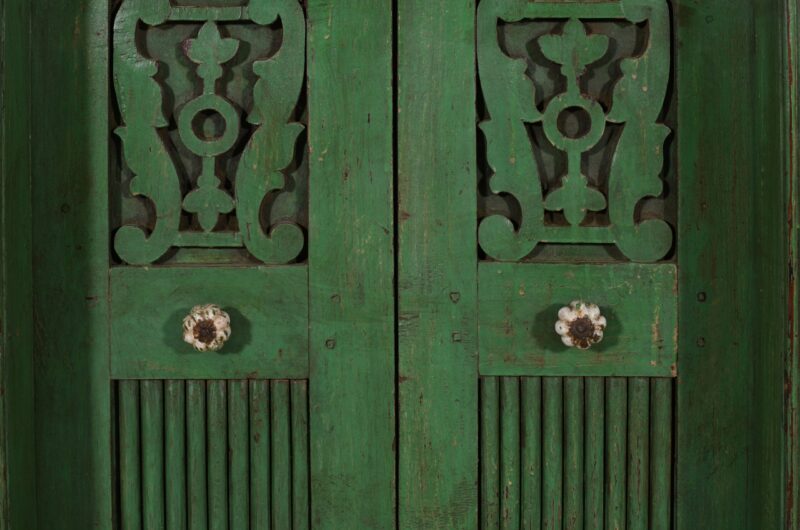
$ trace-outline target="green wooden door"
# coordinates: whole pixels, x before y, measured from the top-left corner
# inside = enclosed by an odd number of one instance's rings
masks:
[[[72,47],[82,63],[46,74],[70,84],[58,101],[41,91],[34,113],[41,120],[58,106],[58,126],[75,134],[67,143],[51,137],[55,149],[36,159],[35,210],[48,224],[35,227],[37,319],[44,329],[62,329],[40,336],[37,411],[39,528],[201,529],[388,528],[394,522],[394,372],[391,37],[391,12],[369,2],[356,4],[288,1],[93,0],[53,3],[43,21],[52,46]],[[193,307],[214,303],[216,314],[197,310],[193,321],[185,322]],[[61,31],[64,19],[76,20],[73,38]],[[51,162],[59,171],[43,170]]]
[[[795,367],[783,364],[793,322],[785,293],[789,272],[794,167],[783,105],[796,105],[777,82],[790,58],[784,0],[81,0],[22,3],[7,1],[30,18],[28,94],[14,93],[28,104],[29,123],[20,128],[30,179],[30,251],[3,216],[3,242],[20,240],[33,268],[9,293],[32,291],[32,326],[8,343],[33,342],[33,360],[0,365],[32,379],[3,387],[15,393],[33,388],[33,404],[12,408],[9,417],[34,416],[9,446],[33,476],[23,479],[12,465],[8,484],[24,484],[25,503],[11,505],[15,518],[41,529],[546,529],[791,528],[795,483],[783,446],[794,448]],[[2,204],[28,192],[25,179],[8,186],[3,164]]]
[[[397,45],[399,527],[404,528],[622,529],[779,528],[783,520],[781,480],[781,392],[784,345],[790,315],[782,298],[787,279],[779,264],[791,235],[777,210],[792,211],[780,158],[782,128],[767,117],[780,115],[781,2],[649,0],[485,0],[465,2],[398,0]],[[598,305],[600,314],[557,325],[573,338],[558,336],[556,321],[573,318],[568,307],[574,300]]]

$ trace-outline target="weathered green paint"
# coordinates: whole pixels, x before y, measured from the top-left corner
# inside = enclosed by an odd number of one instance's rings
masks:
[[[680,372],[676,389],[677,439],[676,527],[680,530],[703,528],[781,528],[783,521],[782,505],[785,494],[781,478],[783,375],[787,314],[787,203],[785,193],[781,89],[785,2],[773,0],[680,0],[675,3],[678,112],[678,172],[680,176],[678,246],[681,333],[679,341]]]
[[[398,526],[403,529],[430,528],[471,530],[478,527],[478,393],[476,309],[477,278],[476,273],[477,250],[475,242],[477,207],[475,198],[476,160],[474,34],[475,1],[455,2],[448,0],[397,0],[397,96],[398,262],[397,275],[398,297],[399,517]]]
[[[676,373],[677,336],[676,277],[675,267],[671,265],[606,264],[602,265],[480,263],[479,268],[479,335],[480,369],[482,375],[631,375],[670,376]],[[559,309],[573,300],[583,300],[597,304],[608,321],[603,340],[588,350],[566,347],[554,331]]]
[[[681,296],[678,383],[668,379],[563,379],[521,378],[515,399],[515,377],[479,379],[477,362],[474,5],[398,0],[398,33],[399,307],[399,476],[394,473],[391,146],[391,11],[383,4],[310,1],[308,67],[312,82],[307,121],[316,172],[311,197],[308,270],[311,319],[310,381],[290,382],[290,454],[305,446],[309,455],[291,456],[288,472],[296,476],[308,462],[312,507],[306,512],[308,489],[292,479],[292,498],[270,491],[263,474],[251,473],[250,498],[280,499],[279,520],[303,527],[304,512],[316,528],[497,527],[553,520],[576,528],[578,493],[583,494],[583,527],[641,527],[647,519],[651,528],[797,528],[797,301],[792,274],[797,271],[797,4],[795,0],[674,0],[677,171],[681,208],[675,236]],[[132,452],[141,467],[139,443],[158,446],[158,428],[144,432],[138,382],[121,381],[119,394],[111,394],[108,330],[121,323],[108,315],[108,268],[115,213],[108,210],[109,129],[109,5],[98,1],[26,3],[6,0],[2,4],[2,297],[2,393],[0,397],[0,528],[111,528],[114,497],[112,463],[116,449]],[[211,508],[219,526],[238,524],[244,493],[228,480],[208,499],[204,478],[222,464],[228,445],[242,449],[241,423],[207,443],[206,381],[171,381],[146,384],[164,387],[164,468],[174,470],[181,446],[170,444],[180,426],[180,385],[185,385],[187,519],[195,529],[205,525],[210,503],[227,505],[227,518]],[[176,484],[166,483],[158,495],[158,453],[147,452],[149,474],[130,479],[140,496],[147,482],[148,500],[120,491],[118,502],[144,508],[131,514],[134,529],[143,518],[180,527]],[[249,419],[249,464],[270,462],[252,433],[270,438],[268,382],[248,382],[260,405]],[[232,0],[200,16],[187,0],[179,0],[170,16],[195,20],[197,30],[210,16],[220,27],[244,11]],[[188,265],[231,264],[229,249],[182,247],[174,262]],[[576,19],[585,7],[613,16],[615,2],[531,3],[530,7]],[[241,382],[226,382],[224,409],[212,398],[213,419],[242,417]],[[583,492],[576,491],[577,393],[584,385]],[[545,446],[563,455],[563,495],[542,486],[559,472],[536,459]],[[562,445],[545,442],[558,431],[540,415],[544,405],[562,409]],[[587,256],[584,248],[560,248],[546,257],[555,265]],[[272,520],[271,504],[249,501],[250,521]],[[293,438],[305,419],[294,408],[308,411],[309,441]],[[197,245],[206,232],[198,230],[170,244]],[[303,203],[302,194],[279,206],[282,215]],[[492,475],[477,452],[497,455]],[[294,392],[304,384],[311,394],[306,408]],[[542,393],[562,383],[561,403]],[[240,450],[226,467],[241,474]],[[282,320],[298,308],[279,302]],[[29,353],[35,321],[35,375]],[[561,501],[560,514],[538,501]],[[263,173],[254,170],[253,181],[268,182]],[[167,305],[156,291],[156,311]],[[221,238],[214,245],[246,244]],[[232,261],[248,263],[243,251]],[[525,445],[508,444],[518,434]]]
[[[308,372],[308,308],[307,269],[303,266],[273,267],[195,267],[158,268],[120,267],[110,270],[111,377],[120,379],[173,378],[205,379],[253,377],[270,378],[304,378]],[[213,303],[220,305],[231,317],[231,336],[220,351],[197,352],[182,339],[182,320],[196,304]]]
[[[395,523],[395,458],[396,454],[394,388],[393,210],[392,109],[392,12],[385,3],[368,0],[341,1],[309,0],[307,4],[308,30],[308,89],[311,190],[309,207],[310,353],[309,399],[311,500],[311,526],[316,529],[392,528]]]
[[[480,126],[486,140],[491,192],[512,196],[520,211],[518,216],[491,212],[480,224],[480,247],[492,258],[515,261],[527,256],[539,243],[614,243],[630,260],[653,262],[664,257],[672,246],[672,228],[662,219],[637,219],[637,206],[642,198],[661,195],[664,142],[670,130],[659,122],[670,78],[670,18],[667,0],[626,0],[603,3],[556,2],[546,3],[506,0],[483,0],[478,7],[478,64],[481,88],[489,116]],[[648,24],[648,41],[641,54],[620,61],[621,77],[613,87],[613,106],[606,112],[599,102],[582,94],[580,82],[587,66],[603,57],[610,46],[607,35],[589,35],[583,21],[595,19],[616,19]],[[525,74],[525,61],[506,55],[498,38],[498,23],[547,18],[568,20],[558,34],[543,35],[537,39],[543,57],[561,66],[567,89],[546,102],[546,106],[537,107],[535,83]],[[586,175],[582,174],[582,155],[598,145],[608,124],[625,124],[608,171],[607,193],[588,185]],[[537,157],[532,148],[527,124],[540,124],[549,143],[567,155],[567,168],[557,187],[542,195],[547,186],[541,177]],[[558,122],[570,109],[580,109],[589,121],[586,130],[573,134],[564,133]],[[590,211],[607,210],[608,225],[582,224]],[[560,225],[545,222],[545,211],[563,211],[566,222]]]
[[[800,3],[796,0],[787,0],[784,21],[783,47],[784,95],[784,122],[783,143],[785,187],[788,224],[786,248],[789,265],[787,284],[787,321],[785,375],[784,434],[785,438],[784,447],[783,472],[784,494],[783,507],[785,515],[784,528],[794,530],[800,529],[800,287],[797,280],[800,275]]]
[[[35,439],[34,386],[31,247],[31,170],[30,163],[31,107],[33,103],[31,79],[31,45],[29,35],[32,4],[24,0],[3,0],[0,4],[0,530],[36,528]]]
[[[110,528],[112,524],[111,453],[111,400],[108,359],[108,289],[109,235],[108,219],[109,59],[108,3],[96,0],[79,0],[68,2],[32,2],[31,36],[47,35],[46,39],[32,38],[32,81],[31,154],[33,267],[35,340],[36,509],[39,528]]]
[[[160,259],[171,247],[245,247],[256,258],[267,263],[285,263],[295,259],[304,247],[304,234],[298,225],[285,219],[264,227],[261,207],[267,195],[283,191],[287,183],[283,171],[292,164],[297,140],[304,127],[293,119],[303,85],[305,34],[302,6],[296,0],[257,2],[249,9],[224,10],[212,7],[195,7],[190,13],[172,7],[169,0],[124,0],[114,19],[113,52],[114,89],[123,124],[115,131],[122,141],[124,160],[134,176],[129,185],[130,194],[147,198],[153,204],[155,219],[141,219],[138,224],[125,224],[115,233],[114,248],[125,263],[146,264]],[[188,60],[196,64],[201,87],[199,96],[190,84],[189,96],[175,116],[165,113],[167,95],[156,79],[158,62],[140,50],[140,21],[154,27],[187,18],[207,22],[180,46]],[[237,71],[233,82],[222,83],[223,65],[233,60],[240,48],[245,55],[253,47],[242,39],[221,37],[217,22],[238,22],[266,26],[279,20],[282,27],[280,47],[274,57],[250,57],[251,70],[245,74]],[[217,92],[223,86],[237,92],[249,83],[252,102],[245,119],[255,128],[242,150],[241,158],[232,174],[218,174],[218,159],[232,152],[240,137],[240,112],[231,102],[232,94]],[[187,155],[201,158],[201,166],[195,187],[184,196],[180,175],[192,172],[179,161],[181,148],[163,140],[163,133],[170,120],[177,121],[178,135]],[[221,131],[217,137],[215,132],[204,128],[198,132],[195,122],[204,118],[206,112],[222,118]],[[198,230],[189,230],[181,226],[181,209],[197,214]],[[235,210],[238,230],[216,229],[223,215]],[[235,183],[233,195],[220,187],[220,175]]]

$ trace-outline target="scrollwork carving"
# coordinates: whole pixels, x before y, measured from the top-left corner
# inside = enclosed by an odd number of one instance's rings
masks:
[[[204,249],[244,248],[256,259],[265,263],[287,263],[297,258],[305,244],[305,234],[298,222],[298,212],[278,218],[268,213],[267,203],[289,190],[290,168],[297,165],[298,140],[304,128],[297,113],[305,78],[305,16],[298,0],[254,0],[240,7],[175,6],[168,0],[123,0],[115,17],[113,65],[114,86],[121,124],[115,131],[121,140],[125,169],[131,176],[127,192],[148,204],[136,218],[122,223],[114,235],[114,250],[123,262],[136,265],[157,262],[174,247]],[[252,56],[260,43],[246,39],[260,28],[279,28],[277,50],[267,56]],[[171,63],[158,60],[142,43],[146,31],[189,35],[177,45],[164,38],[153,45],[158,53],[175,55]]]
[[[665,219],[640,216],[640,201],[663,194],[664,143],[670,131],[659,119],[664,108],[670,75],[670,21],[667,0],[621,0],[617,2],[531,2],[519,0],[483,0],[478,7],[478,70],[486,117],[480,124],[484,139],[489,192],[510,202],[517,215],[506,212],[489,212],[479,224],[479,244],[488,257],[511,262],[526,258],[539,244],[614,244],[631,261],[650,262],[664,258],[673,245],[672,229]],[[611,52],[608,35],[590,31],[589,22],[614,20],[636,26],[646,37],[640,51],[618,62],[618,78],[614,79],[606,102],[584,89],[589,67]],[[560,78],[557,92],[543,99],[530,75],[525,58],[506,54],[497,27],[525,20],[551,22],[551,30],[532,39],[530,46],[543,62],[557,67],[554,75]],[[565,155],[565,172],[548,181],[536,159],[541,148],[532,139],[531,127],[541,129],[549,148]],[[600,148],[610,151],[603,177],[603,190],[582,171],[587,154]],[[547,221],[558,213],[558,222]],[[614,142],[607,140],[615,130]]]

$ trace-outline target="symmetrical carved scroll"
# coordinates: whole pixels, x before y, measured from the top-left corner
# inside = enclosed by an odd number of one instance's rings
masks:
[[[295,163],[298,139],[304,128],[297,115],[305,77],[305,17],[299,0],[251,0],[248,5],[225,7],[177,4],[168,0],[123,0],[115,17],[113,65],[114,85],[121,123],[115,132],[121,140],[125,167],[131,178],[126,192],[146,203],[145,213],[119,227],[114,238],[114,249],[123,262],[146,265],[160,259],[172,248],[245,248],[254,258],[266,263],[285,263],[297,258],[305,245],[305,234],[292,215],[278,216],[265,210],[288,188],[290,167]],[[274,53],[251,57],[260,44],[258,30],[280,27]],[[143,32],[158,32],[162,49],[150,50]],[[187,36],[175,44],[163,36],[171,33]],[[172,63],[155,58],[156,51],[172,56]]]
[[[672,229],[664,219],[641,214],[641,202],[648,197],[659,197],[663,187],[664,145],[670,129],[660,122],[670,77],[670,21],[667,0],[623,0],[603,2],[532,2],[525,0],[482,0],[478,12],[478,63],[481,89],[486,107],[486,118],[480,125],[486,144],[487,174],[490,193],[512,205],[504,211],[489,212],[479,225],[479,242],[484,252],[493,259],[513,261],[527,257],[538,244],[614,244],[629,260],[647,262],[662,260],[672,247]],[[499,35],[499,26],[525,20],[550,22],[548,32],[532,39],[526,46],[544,63],[553,65],[556,93],[542,99],[525,58],[509,55]],[[585,89],[592,75],[590,67],[615,53],[608,36],[592,30],[592,21],[613,21],[617,24],[627,24],[645,36],[637,51],[617,62],[614,80],[610,81],[605,99]],[[541,172],[541,147],[532,138],[532,129],[542,129],[542,141],[551,150],[564,155],[567,163],[552,183]],[[588,153],[602,149],[609,151],[600,184],[591,182],[583,170]]]

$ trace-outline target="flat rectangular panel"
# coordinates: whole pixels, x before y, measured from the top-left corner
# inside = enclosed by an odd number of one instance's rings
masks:
[[[651,265],[617,264],[591,265],[482,263],[479,267],[479,329],[480,369],[482,375],[621,375],[675,376],[677,323],[676,266],[668,264]],[[602,341],[588,350],[566,347],[554,329],[560,308],[574,300],[582,300],[597,304],[608,322]]]
[[[146,268],[122,267],[111,270],[111,369],[113,378],[176,378],[303,377],[307,372],[308,328],[307,273],[305,267],[180,267]],[[231,337],[220,352],[197,352],[182,339],[182,321],[194,305],[216,303],[231,316]]]

